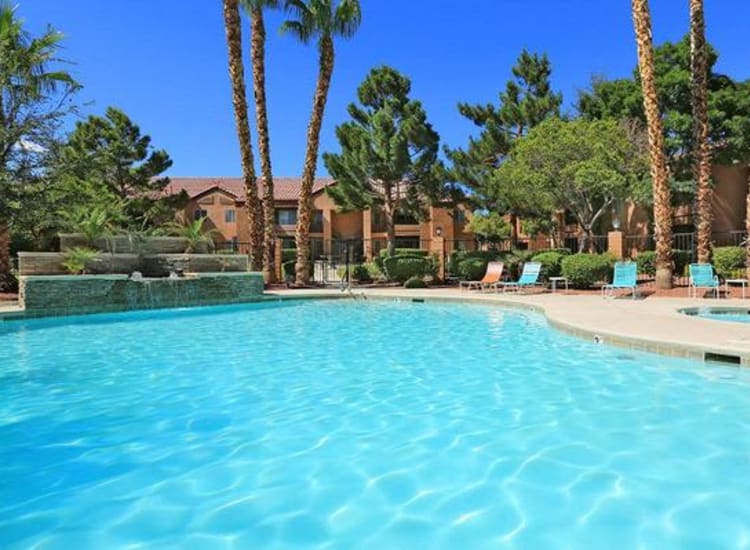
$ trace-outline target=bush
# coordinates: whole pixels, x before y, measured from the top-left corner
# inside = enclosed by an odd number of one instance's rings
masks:
[[[459,250],[458,250],[451,253],[449,257],[446,269],[450,275],[457,276],[463,279],[459,269],[459,264],[468,259],[479,259],[484,260],[485,268],[487,262],[497,260],[501,257],[501,253],[494,251]]]
[[[714,265],[718,274],[725,278],[733,278],[732,273],[737,270],[744,268],[746,260],[746,250],[742,247],[718,247],[713,250]]]
[[[297,248],[286,248],[281,250],[281,260],[283,264],[290,261],[296,261],[297,255]]]
[[[394,257],[426,257],[430,254],[428,250],[419,249],[397,248],[396,247]],[[374,263],[383,271],[385,267],[385,261],[389,256],[387,248],[383,248],[373,259]]]
[[[371,280],[377,280],[386,278],[381,268],[374,262],[368,262],[362,265],[367,269]]]
[[[541,269],[541,277],[547,280],[551,277],[556,277],[560,276],[562,267],[561,263],[565,255],[558,252],[549,251],[536,254],[532,259],[534,262],[538,262],[542,264]]]
[[[456,270],[456,274],[460,280],[471,281],[481,280],[485,274],[487,269],[488,261],[487,259],[479,258],[468,258],[458,263]]]
[[[419,277],[414,276],[409,278],[404,284],[404,288],[425,288],[428,286],[423,279]]]
[[[692,261],[692,252],[688,250],[679,250],[675,249],[672,251],[673,257],[674,271],[674,275],[678,276],[682,276],[686,273],[687,267]]]
[[[428,273],[428,262],[426,258],[422,257],[393,256],[385,259],[384,262],[385,272],[389,280],[396,281],[402,283],[414,276],[423,277]]]
[[[373,281],[369,271],[365,265],[361,264],[357,264],[350,267],[350,276],[352,280],[364,282],[368,282]]]
[[[296,276],[295,265],[297,260],[290,260],[282,262],[282,270],[284,279],[294,281]]]
[[[80,274],[85,274],[90,267],[91,262],[99,256],[99,252],[97,250],[87,247],[74,247],[65,252],[64,259],[61,263],[64,268],[71,274],[77,275]]]
[[[638,253],[635,259],[639,273],[644,275],[655,276],[656,270],[656,253],[653,251],[643,251]]]
[[[572,254],[571,250],[567,248],[547,248],[543,249],[539,249],[534,252],[535,254],[550,253],[555,253],[566,256]]]
[[[570,284],[575,288],[588,288],[601,281],[610,281],[612,274],[615,260],[610,254],[588,254],[583,253],[566,256],[562,259],[562,275],[567,278]]]

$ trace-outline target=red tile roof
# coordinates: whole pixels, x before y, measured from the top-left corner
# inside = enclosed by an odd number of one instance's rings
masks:
[[[218,188],[236,197],[238,201],[245,202],[244,178],[232,177],[170,177],[170,184],[164,189],[165,194],[176,194],[184,190],[192,198],[202,194],[211,189]],[[301,190],[301,178],[293,178],[281,177],[274,179],[274,200],[279,201],[297,201]],[[331,178],[317,178],[313,185],[313,195],[333,183]],[[257,182],[259,196],[262,196],[262,182],[259,178]]]

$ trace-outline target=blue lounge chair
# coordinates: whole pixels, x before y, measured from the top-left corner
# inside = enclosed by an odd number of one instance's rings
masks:
[[[523,267],[522,273],[518,281],[512,282],[507,282],[503,283],[503,293],[507,290],[514,290],[519,291],[523,288],[537,285],[541,270],[541,263],[537,262],[526,262]]]
[[[718,276],[717,277],[711,264],[689,264],[689,296],[697,298],[697,293],[699,288],[705,288],[713,291],[718,300],[720,287]]]
[[[613,282],[602,287],[602,297],[613,296],[616,289],[630,289],[632,292],[632,298],[635,299],[637,295],[637,264],[634,262],[619,262],[615,263]]]

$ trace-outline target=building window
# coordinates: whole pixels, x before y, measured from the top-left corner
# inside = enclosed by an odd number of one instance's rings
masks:
[[[235,209],[226,209],[225,212],[225,223],[235,223],[236,219],[236,213]]]
[[[323,233],[323,210],[314,210],[312,214],[312,219],[311,223],[310,232],[315,233]]]
[[[398,235],[395,239],[395,244],[396,248],[416,249],[420,249],[420,237],[416,236],[405,236],[399,237]]]
[[[420,223],[416,218],[413,213],[400,209],[398,209],[394,216],[394,220],[395,224],[400,225],[417,225]]]
[[[288,225],[286,226],[296,225],[297,221],[297,209],[276,209],[276,223],[279,225]]]
[[[207,217],[207,211],[199,208],[194,211],[194,220],[198,220]]]
[[[281,239],[281,248],[284,249],[296,249],[296,241],[294,237],[284,237],[282,238]]]
[[[455,223],[457,223],[462,224],[466,222],[466,214],[465,210],[461,209],[456,209],[454,212],[454,219]]]

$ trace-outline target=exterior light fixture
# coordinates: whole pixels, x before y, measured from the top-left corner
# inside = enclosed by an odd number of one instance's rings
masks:
[[[437,226],[435,230],[435,232],[436,236],[441,237],[443,231],[441,226]]]

